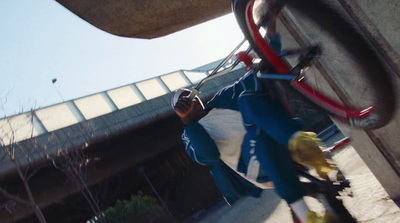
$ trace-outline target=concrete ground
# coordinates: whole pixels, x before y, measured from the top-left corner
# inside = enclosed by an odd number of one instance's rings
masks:
[[[358,222],[369,223],[400,223],[400,208],[391,200],[386,192],[355,151],[352,146],[348,146],[336,154],[335,153],[334,159],[338,166],[351,181],[351,191],[353,196],[343,195],[342,198],[346,207]],[[272,223],[293,222],[287,204],[277,196],[273,190],[265,190],[262,194],[261,198],[254,198],[248,197],[241,200],[231,207],[222,202],[214,207],[198,216],[197,219],[194,219],[190,222],[205,223]],[[307,198],[306,202],[316,211],[321,213],[325,210],[321,205],[312,198]],[[329,145],[343,137],[340,133],[330,138],[326,143]]]

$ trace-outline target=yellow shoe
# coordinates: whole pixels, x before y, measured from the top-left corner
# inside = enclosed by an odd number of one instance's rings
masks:
[[[339,223],[341,222],[334,214],[327,212],[322,217],[318,216],[317,215],[315,212],[309,211],[307,212],[306,223]]]
[[[321,140],[317,136],[314,132],[304,132],[300,131],[295,133],[296,134],[289,139],[289,148],[292,157],[294,161],[299,163],[303,165],[312,167],[316,169],[318,175],[323,178],[327,178],[330,172],[337,170],[336,166],[328,162],[324,153],[321,148],[325,147]]]

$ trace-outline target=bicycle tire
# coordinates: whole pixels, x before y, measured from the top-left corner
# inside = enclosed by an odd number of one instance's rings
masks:
[[[290,9],[298,12],[307,17],[339,42],[362,68],[364,76],[367,80],[375,99],[379,101],[375,106],[371,114],[365,117],[357,118],[346,117],[346,122],[355,128],[370,129],[376,129],[385,126],[393,117],[396,105],[395,90],[392,84],[390,74],[385,68],[378,55],[372,49],[364,38],[353,26],[353,25],[326,3],[319,0],[285,0],[284,2]],[[247,5],[253,0],[233,0],[233,9],[238,23],[244,35],[254,50],[262,59],[266,60],[268,58],[262,52],[255,42],[246,21],[246,11]]]
[[[340,219],[342,221],[345,223],[357,223],[357,222],[349,212],[345,206],[343,204],[342,200],[341,200],[336,197],[340,195],[335,192],[334,194],[329,194],[329,192],[326,194],[324,194],[325,198],[326,198],[329,205]]]

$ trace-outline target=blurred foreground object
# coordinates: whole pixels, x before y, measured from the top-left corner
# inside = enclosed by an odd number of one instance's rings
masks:
[[[151,39],[167,35],[230,13],[231,13],[231,0],[209,0],[197,1],[175,0],[166,1],[162,0],[148,0],[144,1],[138,0],[120,0],[116,1],[108,0],[56,0],[62,5],[72,12],[99,29],[118,36]]]

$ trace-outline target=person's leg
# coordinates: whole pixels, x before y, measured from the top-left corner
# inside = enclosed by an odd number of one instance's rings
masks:
[[[253,146],[251,151],[249,152],[254,154],[255,158],[259,163],[261,169],[266,172],[270,180],[274,183],[275,189],[279,196],[290,204],[302,198],[305,194],[305,190],[298,178],[295,171],[293,162],[290,157],[288,149],[280,145],[262,130],[255,130],[256,128],[249,132],[251,136],[256,136],[249,142]]]
[[[241,94],[238,99],[238,104],[240,112],[242,113],[244,122],[249,124],[253,124],[261,127],[262,130],[281,145],[286,147],[288,146],[288,142],[291,136],[302,129],[302,125],[299,121],[294,119],[288,115],[286,111],[281,104],[277,101],[271,98],[265,93],[259,92],[246,91]]]
[[[293,211],[299,218],[302,222],[306,222],[307,214],[310,210],[303,198],[305,191],[303,186],[297,176],[287,148],[280,145],[260,129],[260,128],[253,125],[248,125],[247,130],[242,147],[242,158],[244,158],[247,168],[246,177],[250,178],[259,182],[263,182],[267,180],[273,182],[275,187],[277,194],[289,204]],[[259,176],[254,174],[256,168]]]
[[[309,210],[310,209],[304,200],[306,193],[304,188],[296,174],[293,163],[289,155],[289,152],[287,148],[280,145],[259,128],[255,126],[248,126],[242,147],[242,157],[246,157],[246,163],[248,167],[247,178],[255,174],[250,172],[256,168],[249,166],[253,165],[259,168],[259,173],[258,178],[252,178],[252,180],[268,179],[274,182],[275,190],[280,197],[286,201],[301,222],[308,223],[318,222],[321,223],[326,223],[337,222],[337,218],[332,214],[327,212],[324,216],[317,216],[315,212]]]
[[[241,94],[238,99],[238,106],[243,117],[244,123],[252,124],[258,126],[269,136],[276,141],[282,146],[289,148],[293,158],[295,161],[304,165],[314,167],[321,178],[326,178],[331,173],[335,173],[337,168],[326,160],[325,154],[322,152],[321,147],[323,144],[320,139],[317,138],[315,133],[301,132],[302,127],[301,123],[290,116],[279,102],[273,99],[266,94],[259,92],[252,92],[248,91]]]

